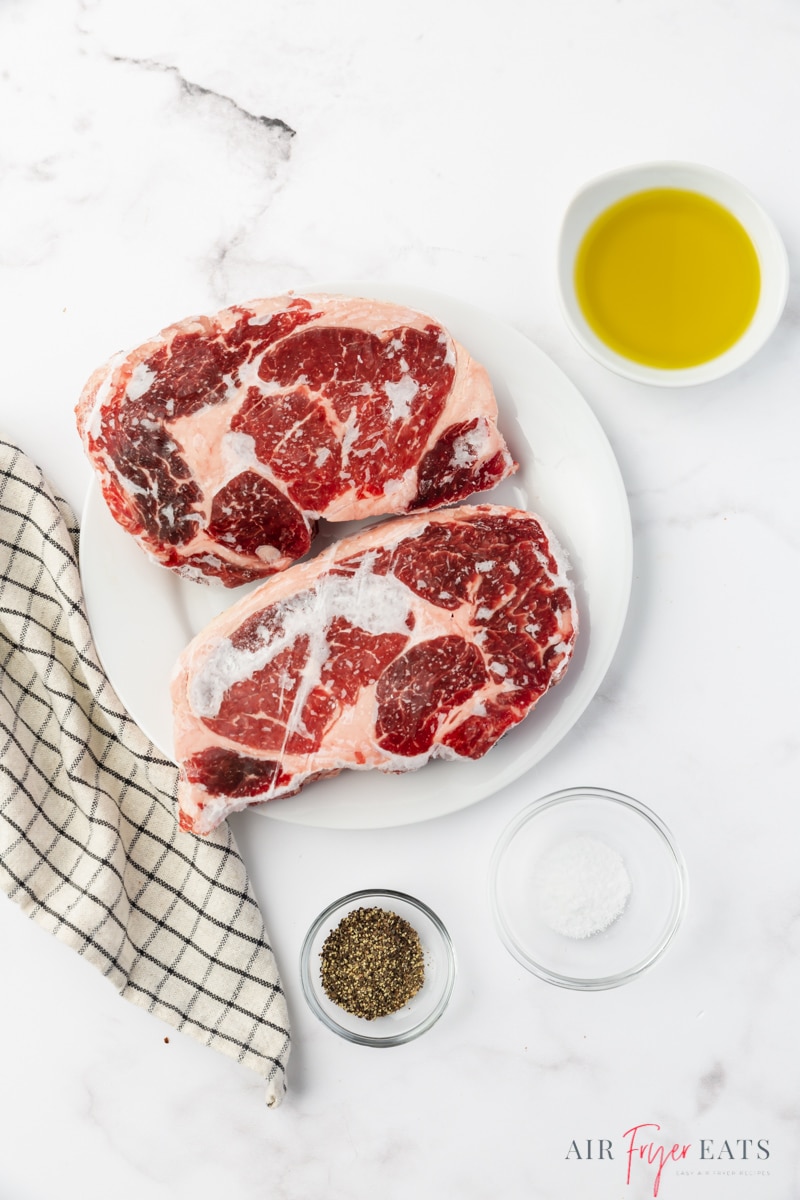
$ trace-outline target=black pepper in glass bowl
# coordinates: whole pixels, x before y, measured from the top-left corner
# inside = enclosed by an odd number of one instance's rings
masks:
[[[328,906],[314,921],[305,938],[301,952],[300,973],[304,993],[311,1010],[329,1028],[347,1040],[358,1044],[382,1047],[404,1044],[427,1030],[438,1020],[447,1006],[455,980],[455,957],[451,939],[439,917],[420,901],[404,893],[390,890],[370,889],[351,893]]]

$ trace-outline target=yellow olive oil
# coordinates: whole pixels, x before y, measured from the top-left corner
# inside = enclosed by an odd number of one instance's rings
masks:
[[[598,337],[615,352],[640,364],[663,369],[679,369],[697,366],[719,356],[741,337],[755,313],[761,285],[758,257],[751,239],[739,221],[724,206],[697,192],[675,188],[657,188],[637,192],[610,206],[590,226],[579,247],[575,268],[576,294],[585,318]]]

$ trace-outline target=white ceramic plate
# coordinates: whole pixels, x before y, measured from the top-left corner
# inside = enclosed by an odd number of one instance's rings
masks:
[[[409,305],[438,318],[489,372],[498,397],[501,428],[520,470],[482,499],[539,512],[569,554],[581,627],[573,660],[563,681],[542,699],[525,721],[510,732],[480,761],[464,763],[434,761],[418,772],[391,776],[350,771],[312,785],[295,797],[273,801],[251,811],[302,824],[338,828],[375,828],[406,824],[453,812],[497,792],[541,760],[570,730],[595,695],[616,650],[625,619],[631,586],[632,540],[629,508],[621,474],[609,444],[590,408],[557,366],[522,334],[481,311],[449,297],[405,286],[342,282],[319,284],[305,290],[364,295]],[[175,660],[191,638],[245,590],[193,584],[152,563],[109,514],[96,481],[91,486],[83,514],[80,562],[88,615],[99,655],[111,682],[133,718],[166,756],[173,757],[169,680]],[[351,524],[321,530],[322,541],[352,530]]]

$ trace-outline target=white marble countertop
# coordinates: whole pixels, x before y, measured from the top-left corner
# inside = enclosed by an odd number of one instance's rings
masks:
[[[545,761],[490,799],[424,824],[368,831],[314,829],[246,813],[233,819],[281,966],[295,1030],[287,1098],[279,1111],[266,1110],[259,1079],[121,1001],[101,976],[2,902],[3,951],[0,1194],[4,1200],[132,1198],[358,1200],[375,1197],[641,1200],[654,1195],[660,1146],[689,1145],[686,1158],[663,1165],[661,1200],[787,1200],[800,1194],[799,1043],[796,1014],[800,977],[800,874],[797,863],[800,760],[799,475],[800,308],[795,284],[777,332],[751,363],[723,381],[679,392],[639,386],[605,372],[572,341],[556,306],[554,255],[560,217],[574,190],[594,174],[631,162],[675,158],[704,162],[740,178],[775,218],[795,271],[800,245],[800,157],[795,150],[800,103],[800,12],[792,0],[573,0],[566,4],[416,0],[390,7],[353,0],[231,0],[215,7],[182,0],[9,0],[0,7],[0,285],[5,369],[0,424],[79,510],[91,477],[73,426],[73,405],[88,374],[108,356],[187,314],[332,278],[429,287],[479,306],[534,340],[576,384],[606,431],[626,482],[634,529],[634,579],[628,620],[612,667],[583,717]],[[518,967],[494,934],[485,889],[490,850],[507,822],[529,799],[585,782],[630,793],[658,812],[679,839],[691,877],[690,911],[674,945],[654,970],[619,990],[583,995],[548,986]],[[304,1006],[296,963],[308,923],[337,894],[375,884],[415,893],[441,914],[456,944],[460,971],[449,1010],[424,1038],[396,1050],[374,1051],[337,1040]],[[627,1130],[654,1149],[629,1163]]]

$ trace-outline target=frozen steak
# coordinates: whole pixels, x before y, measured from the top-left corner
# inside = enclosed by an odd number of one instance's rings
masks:
[[[397,305],[341,296],[292,294],[228,308],[213,316],[189,318],[171,326],[130,353],[119,353],[90,377],[76,408],[78,429],[112,515],[156,561],[192,579],[215,579],[230,587],[271,575],[307,554],[320,519],[342,521],[436,509],[494,486],[517,468],[497,427],[497,404],[487,372],[433,318]]]
[[[404,772],[420,768],[432,758],[477,759],[527,713],[564,672],[572,653],[578,620],[562,552],[539,519],[528,512],[481,504],[384,522],[333,545],[316,557],[270,579],[215,620],[188,645],[177,665],[172,684],[175,749],[180,768],[179,799],[181,827],[205,835],[229,814],[248,805],[295,793],[312,781],[347,769]]]

